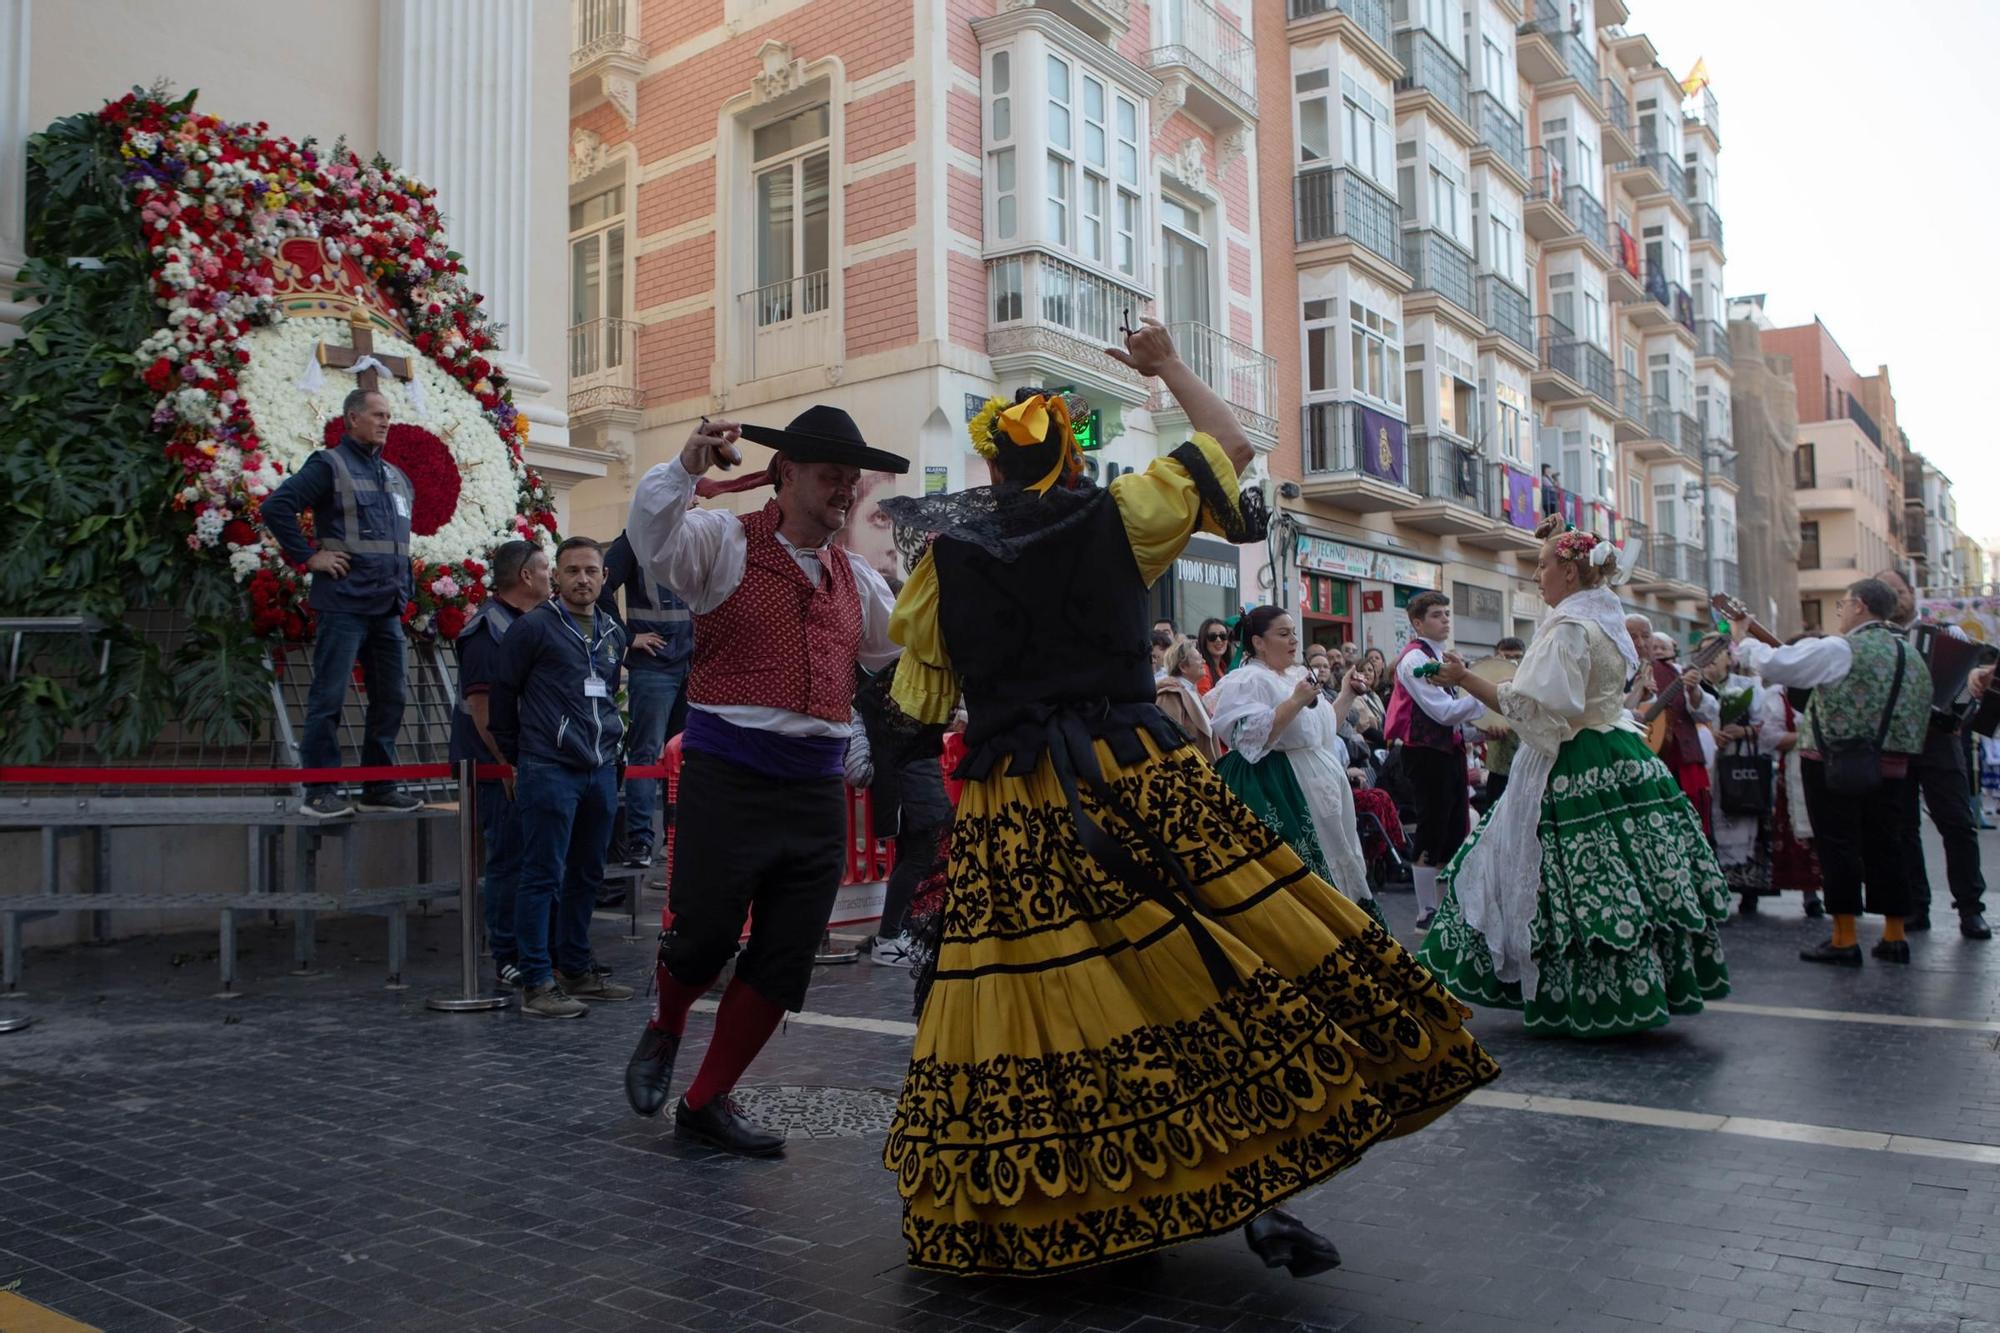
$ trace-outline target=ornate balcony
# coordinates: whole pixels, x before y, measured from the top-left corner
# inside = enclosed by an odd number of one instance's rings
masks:
[[[1582,184],[1570,184],[1565,191],[1565,212],[1575,223],[1577,232],[1599,255],[1605,255],[1606,216],[1603,204]]]
[[[1533,532],[1543,514],[1537,503],[1537,483],[1533,472],[1526,464],[1517,462],[1485,463],[1484,511],[1490,522],[1484,529],[1459,534],[1459,541],[1462,546],[1532,558],[1541,548]]]
[[[1676,327],[1672,307],[1672,286],[1659,266],[1647,263],[1643,287],[1643,298],[1630,304],[1625,311],[1641,331],[1663,331]]]
[[[648,47],[638,39],[640,0],[572,0],[571,107],[572,116],[600,96],[617,110],[629,128],[636,123],[636,90],[648,58]]]
[[[1519,119],[1507,110],[1491,93],[1482,91],[1472,95],[1474,127],[1477,138],[1472,159],[1477,165],[1485,153],[1517,178],[1524,189],[1530,178],[1528,156]]]
[[[634,426],[645,395],[636,385],[638,322],[624,319],[602,318],[571,326],[568,331],[569,359],[568,411],[573,422],[601,413],[609,415],[630,414]]]
[[[1478,314],[1488,331],[1509,341],[1532,360],[1536,354],[1534,328],[1529,299],[1518,287],[1500,275],[1487,273],[1479,276],[1477,282]]]
[[[1302,246],[1349,240],[1389,265],[1403,268],[1401,214],[1396,198],[1367,178],[1350,168],[1320,168],[1300,172],[1295,179],[1295,240]]]
[[[1538,367],[1531,379],[1534,398],[1548,402],[1567,402],[1580,400],[1587,395],[1582,382],[1581,349],[1583,345],[1569,327],[1549,314],[1537,316]]]
[[[1427,95],[1471,134],[1473,130],[1473,114],[1466,70],[1460,59],[1424,28],[1413,28],[1395,33],[1395,55],[1406,71],[1394,84],[1396,93]]]
[[[1646,438],[1647,428],[1646,396],[1640,380],[1630,372],[1619,370],[1616,377],[1615,424],[1616,436],[1620,442],[1631,442]]]
[[[1149,390],[1139,377],[1101,349],[1119,343],[1119,329],[1129,311],[1132,326],[1152,308],[1143,290],[1037,250],[988,259],[988,354],[1001,382],[1074,383],[1088,396],[1096,392],[1133,408],[1146,402]]]
[[[1602,348],[1586,340],[1580,344],[1578,351],[1581,385],[1596,400],[1607,415],[1617,412],[1617,373],[1609,354]]]
[[[1229,404],[1246,430],[1267,446],[1276,442],[1274,359],[1206,325],[1193,322],[1177,322],[1168,326],[1182,360]],[[1146,406],[1153,415],[1185,422],[1186,414],[1164,386],[1155,382]]]
[[[1147,64],[1163,83],[1156,100],[1155,126],[1165,117],[1157,108],[1180,109],[1219,134],[1238,133],[1255,125],[1257,114],[1253,47],[1248,36],[1204,0],[1156,0],[1152,10],[1156,45],[1147,55]]]

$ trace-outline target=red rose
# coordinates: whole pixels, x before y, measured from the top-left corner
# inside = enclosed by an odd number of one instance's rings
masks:
[[[249,523],[239,518],[232,520],[225,524],[222,533],[223,541],[236,546],[247,546],[256,544],[258,540],[255,531]]]
[[[556,534],[558,530],[556,517],[552,511],[544,510],[533,517],[535,521],[552,534]]]
[[[457,607],[447,605],[439,609],[435,618],[435,625],[438,635],[447,640],[455,640],[464,627],[467,618],[464,612]]]
[[[484,378],[490,373],[491,365],[485,358],[476,356],[471,359],[469,368],[472,375],[476,378]]]
[[[164,393],[175,379],[176,373],[173,365],[166,357],[159,357],[143,373],[144,382],[155,392]]]

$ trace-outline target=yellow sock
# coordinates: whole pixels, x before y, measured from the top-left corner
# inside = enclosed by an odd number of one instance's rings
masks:
[[[1833,919],[1833,930],[1831,944],[1839,948],[1851,947],[1857,944],[1856,916],[1848,914],[1834,914]]]
[[[1883,942],[1899,942],[1905,939],[1904,919],[1896,917],[1885,918],[1883,934]]]

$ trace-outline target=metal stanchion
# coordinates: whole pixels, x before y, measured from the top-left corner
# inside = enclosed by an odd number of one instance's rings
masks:
[[[482,989],[479,974],[480,928],[479,835],[475,762],[468,760],[458,763],[458,837],[461,931],[461,994],[433,996],[425,1002],[428,1009],[446,1012],[474,1012],[503,1009],[513,1001],[510,995],[488,993]]]

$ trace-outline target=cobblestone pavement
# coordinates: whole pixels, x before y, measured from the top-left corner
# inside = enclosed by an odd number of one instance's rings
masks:
[[[748,1163],[677,1145],[665,1123],[632,1117],[620,1093],[621,1067],[644,1016],[642,1003],[601,1006],[583,1023],[427,1013],[421,1000],[455,978],[456,917],[412,922],[413,989],[385,991],[380,922],[322,921],[321,976],[292,977],[285,932],[244,931],[245,999],[214,999],[213,936],[136,941],[29,956],[29,995],[0,1005],[38,1023],[0,1039],[0,1287],[105,1330],[771,1330],[1350,1330],[1620,1330],[2000,1332],[2000,945],[1963,942],[1946,909],[1909,968],[1811,969],[1793,957],[1820,929],[1800,919],[1795,897],[1725,937],[1737,991],[1728,1003],[1644,1038],[1589,1044],[1525,1038],[1514,1015],[1481,1013],[1475,1026],[1506,1071],[1495,1088],[1419,1135],[1384,1145],[1297,1208],[1340,1243],[1346,1266],[1306,1282],[1268,1273],[1234,1237],[1048,1282],[949,1279],[905,1268],[891,1178],[879,1167],[880,1125],[907,1052],[908,978],[871,965],[824,969],[807,1006],[749,1072],[746,1095],[794,1134],[784,1161]],[[601,918],[598,955],[640,985],[652,950]],[[711,1020],[696,1014],[680,1081],[692,1072]],[[1409,895],[1386,899],[1391,923],[1411,939]],[[1880,1022],[1899,1016],[1961,1021],[1952,1026]]]

